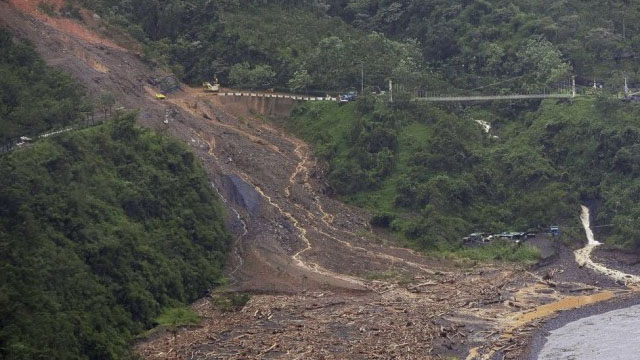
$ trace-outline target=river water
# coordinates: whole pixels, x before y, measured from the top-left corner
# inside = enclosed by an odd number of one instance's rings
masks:
[[[551,332],[538,356],[538,360],[625,360],[640,359],[640,305],[612,311],[579,319]]]

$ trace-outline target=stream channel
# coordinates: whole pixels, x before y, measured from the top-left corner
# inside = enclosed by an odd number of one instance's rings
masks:
[[[613,360],[640,359],[640,304],[577,319],[549,332],[545,342],[537,356],[538,360],[591,360],[602,359]],[[576,251],[575,254],[577,262],[622,282],[633,283],[638,282],[638,277],[625,274],[615,270],[609,269],[600,264],[593,262],[590,257],[592,250],[601,244],[595,240],[590,227],[590,217],[588,207],[582,206],[581,220],[588,240],[585,248]]]

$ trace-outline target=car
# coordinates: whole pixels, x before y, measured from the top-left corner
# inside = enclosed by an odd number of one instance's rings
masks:
[[[521,232],[504,232],[500,234],[497,234],[497,237],[502,239],[511,240],[517,243],[521,239],[525,237],[525,233]]]
[[[349,103],[347,102],[355,101],[357,98],[357,93],[354,91],[350,91],[345,94],[342,94],[338,96],[338,102],[341,103]]]
[[[463,242],[466,243],[476,243],[487,242],[491,240],[487,238],[487,234],[483,233],[473,233],[468,236],[463,238]]]

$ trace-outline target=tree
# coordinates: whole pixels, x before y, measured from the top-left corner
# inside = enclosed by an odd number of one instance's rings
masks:
[[[293,76],[288,83],[289,87],[293,89],[294,91],[298,91],[302,89],[306,90],[308,86],[312,83],[311,77],[305,69],[303,69],[295,72]]]
[[[229,78],[230,83],[236,86],[242,87],[259,88],[265,88],[270,86],[273,84],[276,75],[269,65],[257,65],[253,68],[246,62],[238,64],[231,67]]]
[[[527,85],[533,87],[541,85],[548,86],[568,76],[572,71],[572,66],[564,61],[561,52],[551,43],[544,39],[530,39],[521,45],[521,49],[518,55],[519,61],[520,71],[526,78]]]
[[[103,112],[105,117],[106,117],[108,113],[111,114],[114,104],[115,106],[116,101],[115,97],[111,92],[107,92],[105,91],[100,94],[98,101],[98,103]]]

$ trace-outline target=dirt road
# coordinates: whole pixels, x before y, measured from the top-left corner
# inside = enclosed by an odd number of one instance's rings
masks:
[[[143,63],[136,52],[103,39],[90,29],[101,27],[85,12],[91,26],[50,21],[33,13],[35,7],[24,6],[27,0],[0,2],[0,22],[21,37],[30,39],[47,62],[67,70],[97,98],[103,91],[115,94],[119,106],[140,111],[139,124],[164,134],[170,134],[189,144],[200,159],[228,211],[227,222],[236,239],[225,271],[230,279],[229,291],[245,291],[254,295],[241,311],[225,312],[212,305],[208,297],[192,305],[204,319],[200,326],[182,330],[176,335],[162,333],[137,345],[136,349],[143,358],[195,359],[274,358],[345,359],[393,358],[414,359],[456,357],[465,359],[473,347],[470,358],[499,354],[515,359],[526,344],[528,332],[553,311],[522,320],[525,313],[537,312],[539,305],[560,302],[569,295],[597,294],[605,280],[569,264],[560,273],[580,274],[554,283],[542,278],[554,268],[554,263],[533,273],[512,265],[478,265],[455,263],[432,259],[394,245],[394,239],[369,229],[368,214],[324,195],[326,187],[322,168],[312,156],[308,145],[275,127],[265,120],[265,108],[218,98],[184,86],[164,101],[155,100],[153,80],[166,74]],[[282,113],[288,105],[279,104],[278,113]],[[74,33],[75,26],[83,26],[82,32]]]

